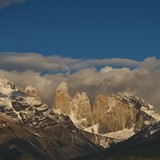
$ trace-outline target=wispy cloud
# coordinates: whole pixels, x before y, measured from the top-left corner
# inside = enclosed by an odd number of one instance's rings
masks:
[[[0,8],[8,7],[9,6],[15,4],[23,3],[27,1],[25,0],[0,0]]]
[[[87,59],[76,59],[57,56],[44,56],[39,54],[31,53],[19,54],[21,53],[11,53],[7,54],[2,52],[0,55],[0,77],[8,79],[15,82],[21,89],[23,89],[30,84],[36,87],[44,101],[51,105],[53,104],[53,97],[55,89],[61,81],[65,81],[68,83],[70,94],[74,95],[76,91],[86,91],[91,99],[92,103],[97,94],[102,93],[106,94],[110,93],[125,92],[125,91],[130,92],[144,99],[150,103],[154,105],[157,110],[160,111],[160,102],[159,98],[160,88],[159,82],[160,76],[160,60],[153,57],[149,57],[141,62],[128,59],[119,59],[121,58],[113,59],[93,59],[95,60]]]

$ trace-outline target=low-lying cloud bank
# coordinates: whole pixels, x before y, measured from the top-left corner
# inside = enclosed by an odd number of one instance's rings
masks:
[[[28,70],[33,70],[39,72],[44,72],[57,73],[62,72],[66,73],[74,71],[78,71],[86,68],[93,67],[100,67],[110,65],[119,67],[136,67],[140,63],[134,60],[126,59],[115,58],[111,59],[85,59],[87,60],[81,59],[75,59],[66,57],[54,56],[45,56],[35,53],[0,53],[0,62],[1,60],[0,67],[2,69],[6,69],[10,71],[15,70],[19,72],[25,71]]]
[[[97,94],[101,94],[123,92],[130,92],[144,99],[150,103],[154,105],[158,112],[160,109],[160,97],[159,99],[160,87],[159,83],[160,75],[160,60],[153,57],[149,57],[141,62],[133,60],[116,58],[110,59],[76,59],[57,56],[44,56],[40,54],[32,53],[0,53],[0,77],[8,79],[16,83],[19,88],[23,89],[30,84],[34,86],[38,91],[43,100],[50,105],[54,104],[53,103],[53,97],[55,89],[61,81],[67,81],[69,89],[71,95],[74,95],[76,91],[86,91],[91,99],[92,103]]]

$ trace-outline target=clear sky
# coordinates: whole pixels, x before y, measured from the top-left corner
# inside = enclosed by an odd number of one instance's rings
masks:
[[[160,59],[160,0],[29,0],[24,3],[11,5],[7,7],[3,6],[2,2],[0,2],[0,52],[33,52],[40,53],[44,55],[60,55],[65,57],[82,58],[116,58],[114,57],[123,58],[127,58],[139,60],[143,60],[145,58],[154,56]],[[9,2],[11,0],[5,0]],[[19,0],[15,0],[15,2]]]

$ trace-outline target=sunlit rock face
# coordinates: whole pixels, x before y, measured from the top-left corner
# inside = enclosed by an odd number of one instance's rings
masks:
[[[96,125],[97,123],[99,127],[98,129],[98,133],[102,134],[110,132],[114,132],[120,130],[128,129],[134,127],[134,130],[137,131],[141,129],[141,128],[145,126],[147,121],[154,121],[154,117],[151,116],[144,112],[142,108],[145,108],[150,111],[148,103],[143,102],[138,98],[134,96],[122,95],[117,95],[119,94],[116,95],[99,95],[97,96],[93,106],[93,120]]]
[[[93,107],[91,106],[90,101],[88,95],[84,92],[77,92],[74,97],[70,97],[66,83],[62,82],[56,89],[55,98],[53,109],[53,111],[66,115],[68,115],[76,126],[78,128],[85,131],[85,133],[90,132],[91,134],[87,134],[85,135],[92,138],[93,142],[97,144],[97,142],[104,147],[109,147],[109,144],[106,145],[106,138],[108,143],[113,142],[117,143],[118,142],[126,139],[130,137],[136,133],[140,131],[145,127],[156,122],[160,121],[160,116],[154,111],[153,107],[144,101],[137,97],[131,94],[123,93],[119,94],[119,93],[115,94],[105,95],[97,95],[94,102]],[[94,138],[90,135],[92,134],[96,134],[96,138]],[[101,137],[104,136],[104,138]]]
[[[91,110],[90,102],[88,97],[86,93],[85,92],[79,93],[81,92],[77,92],[73,98],[69,95],[67,84],[65,82],[61,82],[59,86],[56,89],[54,100],[54,104],[53,109],[55,112],[58,112],[62,114],[67,115],[71,118],[75,125],[79,127],[80,128],[89,127],[93,125],[93,120]]]
[[[85,127],[89,127],[93,125],[93,119],[91,109],[90,102],[88,97],[86,93],[85,92],[79,93],[81,92],[77,92],[75,96],[72,98],[71,109],[71,119],[75,120],[76,122],[77,120],[77,125],[82,128]]]
[[[71,113],[71,108],[70,110],[71,102],[71,98],[68,92],[67,84],[65,82],[61,82],[57,88],[56,89],[54,100],[54,107],[53,105],[54,110],[58,110],[57,111],[67,115],[70,115]]]
[[[25,88],[25,93],[36,98],[36,99],[40,100],[40,96],[38,94],[36,90],[33,86],[30,85]]]
[[[93,111],[94,123],[98,123],[99,125],[99,133],[103,133],[112,132],[125,129],[126,128],[132,128],[136,121],[136,115],[138,112],[139,111],[135,108],[130,106],[119,99],[119,98],[112,96],[99,95],[96,99],[93,107]]]

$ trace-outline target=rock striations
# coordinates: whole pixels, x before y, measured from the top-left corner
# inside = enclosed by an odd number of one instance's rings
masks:
[[[102,136],[107,137],[104,139],[104,143],[98,139],[100,145],[107,147],[110,145],[106,145],[106,138],[109,144],[108,137],[113,143],[113,138],[117,142],[127,139],[147,126],[156,122],[160,121],[160,115],[154,111],[153,106],[150,105],[143,100],[133,95],[125,93],[123,94],[98,95],[95,100],[93,107],[91,107],[89,99],[86,93],[82,92],[82,93],[77,92],[73,99],[69,94],[68,89],[66,83],[62,82],[56,89],[54,105],[53,110],[59,110],[63,114],[68,115],[76,126],[81,129],[87,132],[94,133],[96,136],[95,140],[91,134],[85,134],[92,137],[93,142],[97,141],[97,137],[101,137],[103,140]]]

